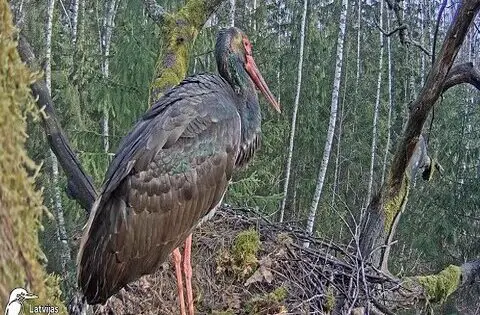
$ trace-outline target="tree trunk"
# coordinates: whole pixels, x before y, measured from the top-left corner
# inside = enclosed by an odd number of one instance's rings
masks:
[[[111,0],[105,3],[104,14],[102,21],[102,27],[100,33],[101,46],[102,56],[102,60],[101,69],[103,78],[106,80],[109,78],[109,65],[111,41],[113,30],[115,25],[115,21],[116,13],[118,6],[117,0]],[[109,93],[107,90],[106,95],[107,97],[104,101],[102,124],[102,136],[103,142],[104,152],[108,155],[110,149],[109,130],[109,107],[108,109],[109,98],[108,97]]]
[[[230,0],[230,4],[229,19],[229,25],[232,27],[236,26],[235,25],[235,9],[236,1],[234,0]]]
[[[356,68],[356,72],[355,89],[355,93],[356,97],[358,93],[359,80],[360,76],[360,64],[361,44],[361,22],[362,10],[361,12],[362,6],[362,0],[356,0],[358,1],[357,14],[357,47]]]
[[[293,155],[295,134],[296,128],[297,115],[301,90],[302,77],[303,69],[304,47],[306,27],[307,10],[308,4],[308,0],[304,0],[304,3],[302,17],[300,38],[299,57],[297,73],[297,85],[292,117],[291,126],[289,145],[286,168],[285,169],[285,177],[283,191],[283,197],[281,205],[279,222],[283,222],[284,218],[285,210],[288,194],[289,183],[291,172],[291,166]]]
[[[336,121],[340,84],[342,75],[343,53],[347,22],[348,0],[342,0],[342,7],[340,15],[339,34],[338,32],[335,70],[331,102],[331,107],[329,123],[323,156],[319,171],[315,190],[307,221],[306,231],[308,234],[312,234],[318,205],[323,188],[331,150],[333,139]],[[309,247],[309,242],[305,242],[303,247]]]
[[[387,240],[392,239],[396,229],[396,218],[405,206],[408,198],[410,179],[407,175],[406,171],[428,115],[443,91],[447,89],[454,80],[456,67],[452,69],[453,64],[472,22],[480,7],[480,0],[466,0],[460,3],[456,14],[453,18],[442,47],[426,79],[425,83],[418,96],[409,106],[410,113],[406,127],[397,147],[390,169],[387,181],[380,192],[373,197],[367,209],[367,214],[362,220],[361,226],[362,232],[360,240],[360,249],[363,257],[369,257],[373,250],[372,263],[385,269],[387,260],[384,255],[389,250],[390,244]]]
[[[338,195],[340,185],[339,180],[341,172],[341,163],[340,159],[341,153],[341,143],[343,131],[343,124],[345,112],[344,108],[345,106],[347,91],[346,86],[348,86],[348,81],[349,77],[347,72],[345,75],[344,84],[343,83],[344,89],[342,99],[338,111],[339,112],[338,117],[338,121],[336,141],[336,146],[335,165],[333,183],[332,195],[331,206],[334,207],[336,195]],[[348,45],[347,48],[346,58],[347,62],[346,63],[345,68],[348,68],[348,60],[350,45]]]
[[[390,155],[391,137],[392,120],[393,104],[394,100],[393,89],[393,72],[392,57],[391,42],[390,37],[387,37],[388,71],[388,99],[387,134],[387,139],[386,143],[384,156],[382,169],[381,184],[380,186],[383,186],[387,166],[387,162]],[[390,23],[389,14],[387,14],[387,29],[390,29]]]
[[[69,10],[70,12],[71,32],[72,46],[76,47],[77,38],[78,26],[78,21],[79,5],[80,1],[85,1],[83,0],[72,0],[70,4],[70,8]]]
[[[367,204],[370,199],[372,193],[372,189],[374,178],[374,174],[375,160],[377,144],[377,138],[378,120],[381,97],[382,76],[383,72],[383,65],[384,43],[383,33],[380,30],[379,34],[380,38],[379,42],[380,44],[380,49],[379,66],[377,82],[377,89],[374,110],[372,136],[372,140],[370,156],[370,165],[369,178],[366,199]],[[380,16],[379,25],[382,30],[383,28],[383,1],[379,2],[380,9]]]
[[[57,158],[52,150],[50,150],[50,156],[52,163],[51,167],[52,175],[52,180],[51,184],[53,189],[53,194],[52,203],[54,210],[57,228],[57,238],[59,242],[60,250],[60,261],[62,274],[63,278],[67,276],[68,264],[71,258],[67,234],[66,230],[60,189],[59,184],[59,170]],[[51,62],[52,40],[52,34],[55,0],[49,0],[47,4],[46,33],[45,39],[46,37],[45,69],[44,67],[46,85],[49,93],[51,96]]]

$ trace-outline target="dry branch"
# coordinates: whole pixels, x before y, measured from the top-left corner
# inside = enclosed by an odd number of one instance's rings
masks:
[[[91,179],[84,170],[77,156],[71,147],[70,143],[63,130],[59,122],[53,106],[53,102],[44,80],[40,79],[33,83],[30,87],[38,108],[44,112],[42,116],[43,126],[49,142],[50,147],[55,154],[68,180],[67,195],[78,202],[88,213],[97,196],[97,192]],[[39,71],[38,62],[27,40],[21,35],[19,39],[18,51],[21,58],[29,67],[31,71]]]
[[[468,62],[466,63],[456,65],[450,70],[446,80],[443,88],[443,92],[447,91],[451,87],[464,83],[470,84],[480,91],[480,71],[474,67],[473,63]]]

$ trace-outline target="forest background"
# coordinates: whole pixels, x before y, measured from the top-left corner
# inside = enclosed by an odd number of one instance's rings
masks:
[[[400,1],[403,10],[395,11],[391,1],[341,1],[238,0],[222,2],[204,25],[190,50],[187,73],[217,72],[213,49],[217,32],[222,27],[234,25],[245,31],[254,45],[255,59],[271,89],[282,105],[282,116],[263,106],[263,147],[251,166],[235,176],[224,201],[231,205],[251,208],[272,220],[300,227],[308,233],[339,243],[348,243],[370,201],[388,180],[390,163],[407,124],[412,105],[421,92],[438,51],[459,7],[460,2],[415,0]],[[97,1],[75,0],[23,1],[15,0],[10,2],[15,19],[41,63],[58,119],[87,174],[91,176],[96,187],[100,187],[105,172],[119,142],[149,105],[149,87],[158,70],[156,65],[158,54],[169,43],[159,40],[162,30],[149,15],[148,1]],[[398,225],[388,264],[390,272],[398,277],[436,273],[451,264],[458,265],[479,257],[480,163],[479,95],[476,87],[460,85],[441,94],[423,129],[432,166],[442,170],[424,181],[415,166],[409,165],[409,197]],[[54,154],[48,149],[46,137],[41,124],[29,120],[27,147],[28,156],[43,167],[35,186],[44,189],[44,204],[51,215],[43,217],[40,238],[48,272],[59,275],[66,298],[73,289],[76,249],[86,213],[82,206],[68,197],[67,179]],[[456,58],[456,64],[469,62],[478,65],[480,42],[478,17],[467,34]],[[469,298],[471,291],[447,306],[460,312],[473,311],[480,307],[478,299]],[[177,12],[185,5],[184,1],[166,0],[159,3],[166,12]]]

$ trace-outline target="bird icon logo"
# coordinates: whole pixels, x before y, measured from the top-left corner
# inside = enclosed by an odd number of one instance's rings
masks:
[[[16,315],[24,313],[22,312],[23,302],[27,299],[33,299],[37,298],[37,296],[29,292],[23,288],[15,288],[15,289],[11,291],[8,303],[5,310],[5,315]]]

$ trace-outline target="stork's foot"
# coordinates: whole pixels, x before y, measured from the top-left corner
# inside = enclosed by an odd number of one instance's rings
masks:
[[[177,280],[178,295],[179,299],[180,309],[180,314],[182,315],[186,315],[185,302],[183,292],[183,281],[182,277],[181,266],[182,256],[179,249],[177,247],[173,252],[173,257],[175,268],[175,272]]]

